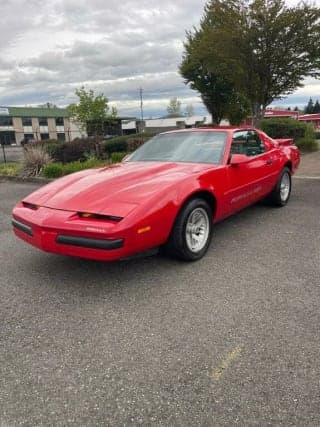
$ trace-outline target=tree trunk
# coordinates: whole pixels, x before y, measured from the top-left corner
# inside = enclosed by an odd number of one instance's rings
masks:
[[[252,123],[253,127],[258,127],[259,123],[264,117],[266,106],[262,105],[258,103],[256,103],[252,105]]]
[[[215,104],[204,97],[202,97],[203,102],[212,118],[212,124],[218,127],[223,117],[223,114],[217,109]]]

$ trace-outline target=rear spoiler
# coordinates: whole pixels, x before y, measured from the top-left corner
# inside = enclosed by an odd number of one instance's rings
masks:
[[[286,146],[293,145],[293,139],[289,138],[286,138],[282,139],[275,139],[276,142],[281,146]]]

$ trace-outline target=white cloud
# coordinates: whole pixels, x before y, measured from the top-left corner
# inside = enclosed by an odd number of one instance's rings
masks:
[[[206,0],[140,0],[89,0],[10,0],[1,4],[0,47],[0,105],[11,105],[38,104],[48,101],[61,105],[66,105],[75,100],[74,89],[83,85],[105,94],[111,102],[116,104],[120,113],[139,114],[139,97],[138,88],[143,87],[145,114],[164,115],[170,98],[176,96],[185,104],[192,102],[199,111],[201,106],[200,98],[185,85],[177,70],[181,57],[185,32],[199,23]],[[319,86],[312,81],[306,81],[307,87],[298,90],[298,95],[320,97]],[[295,0],[288,0],[292,4],[296,4]]]

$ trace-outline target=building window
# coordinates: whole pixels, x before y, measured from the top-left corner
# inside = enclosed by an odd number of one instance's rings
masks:
[[[41,133],[40,136],[41,140],[48,140],[49,138],[49,133]]]
[[[65,135],[65,133],[57,133],[57,137],[58,141],[64,141],[66,140]]]
[[[15,136],[15,132],[13,131],[3,131],[1,132],[0,133],[0,145],[9,145],[14,144],[16,143]]]
[[[39,120],[39,125],[42,126],[46,126],[48,125],[48,121],[46,117],[41,117],[37,120]]]
[[[4,116],[0,116],[0,126],[12,126],[13,124],[12,117]]]
[[[24,140],[28,142],[31,140],[32,142],[34,139],[34,134],[32,133],[25,133],[24,136]]]
[[[23,126],[32,126],[32,119],[29,117],[22,117],[22,122]]]
[[[54,120],[56,121],[56,126],[64,126],[64,118],[62,117],[58,117]]]

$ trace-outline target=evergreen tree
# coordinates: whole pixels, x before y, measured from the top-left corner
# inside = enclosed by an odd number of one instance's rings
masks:
[[[320,104],[318,100],[319,99],[317,99],[314,105],[313,112],[315,114],[319,114],[320,112]]]
[[[314,108],[314,104],[312,99],[311,96],[307,105],[304,110],[304,113],[307,114],[313,114]]]

